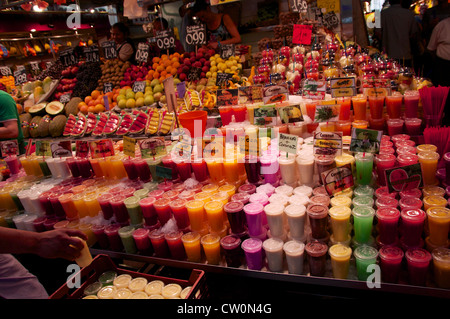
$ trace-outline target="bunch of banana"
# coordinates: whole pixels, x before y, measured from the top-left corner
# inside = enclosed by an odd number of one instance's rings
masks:
[[[146,134],[152,135],[157,134],[160,123],[160,113],[158,109],[154,107],[148,110],[149,118],[149,120],[146,129]]]
[[[161,110],[162,114],[161,118],[162,118],[159,130],[159,134],[165,135],[171,132],[174,126],[175,121],[175,117],[173,112],[169,112],[166,110]]]
[[[193,110],[201,107],[201,101],[199,95],[199,94],[196,90],[190,89],[189,88],[186,92],[185,97],[185,103],[188,110]]]

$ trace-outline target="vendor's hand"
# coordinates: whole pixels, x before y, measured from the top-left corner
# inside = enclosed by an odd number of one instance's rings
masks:
[[[36,253],[43,258],[61,258],[69,260],[74,260],[81,255],[80,253],[84,246],[83,242],[79,239],[87,240],[87,236],[82,232],[78,230],[64,229],[58,229],[60,230],[55,230],[38,233],[38,244]]]
[[[212,48],[212,49],[216,50],[218,46],[218,42],[210,42],[208,45],[208,47]]]

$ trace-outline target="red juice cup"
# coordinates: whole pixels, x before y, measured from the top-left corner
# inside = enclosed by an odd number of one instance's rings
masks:
[[[421,248],[413,248],[415,249],[410,249],[406,251],[405,255],[407,263],[408,275],[410,285],[422,286],[426,286],[427,277],[431,259],[432,259],[432,255],[426,250]]]
[[[404,120],[397,118],[391,118],[387,120],[387,126],[388,134],[392,136],[403,133]]]
[[[381,119],[383,115],[383,109],[385,100],[385,96],[370,96],[368,97],[370,113],[372,119]]]
[[[192,170],[197,181],[202,182],[208,179],[209,177],[206,161],[202,158],[199,159],[195,160],[194,159],[191,163]]]
[[[64,209],[62,205],[59,200],[59,197],[63,194],[61,193],[51,193],[49,196],[49,200],[53,209],[53,211],[55,214],[57,218],[64,218],[66,217]]]
[[[163,195],[165,191],[160,189],[156,189],[158,190],[154,190],[148,193],[148,197],[155,197],[153,198],[158,199],[162,198]]]
[[[396,119],[400,118],[401,114],[401,109],[403,98],[403,97],[400,92],[397,94],[393,94],[390,96],[386,96],[386,107],[388,115],[390,119]]]
[[[172,180],[176,180],[178,177],[178,172],[176,163],[173,160],[171,154],[168,155],[163,157],[161,161],[164,167],[171,168],[172,170]]]
[[[66,160],[66,162],[73,177],[80,177],[81,175],[81,171],[80,173],[79,168],[77,164],[77,160],[76,159],[72,157],[68,157]]]
[[[231,230],[231,232],[235,234],[239,234],[245,231],[246,229],[245,225],[246,223],[246,214],[244,211],[244,204],[241,202],[229,202],[224,205],[224,211],[227,215]]]
[[[247,109],[245,105],[234,105],[232,108],[236,123],[237,122],[244,122],[246,118],[246,115]]]
[[[395,149],[392,147],[380,147],[379,154],[395,154]]]
[[[102,249],[108,249],[109,245],[109,243],[107,235],[105,234],[105,230],[106,226],[105,225],[93,224],[91,229],[95,236],[99,245]]]
[[[155,253],[155,257],[166,258],[170,256],[169,248],[166,241],[165,236],[165,234],[159,229],[155,229],[157,230],[154,230],[149,233],[149,237]]]
[[[405,118],[417,118],[418,114],[418,108],[420,96],[419,92],[414,90],[406,90],[404,94],[405,115]]]
[[[60,219],[55,217],[50,217],[52,218],[46,218],[46,219],[43,224],[46,230],[46,231],[53,230],[56,223],[60,221]]]
[[[114,197],[114,195],[109,193],[105,193],[105,194],[100,195],[97,199],[101,208],[103,215],[104,219],[108,220],[112,218],[114,215],[114,213],[110,203],[111,199],[115,198]]]
[[[176,165],[178,173],[179,176],[182,181],[186,181],[187,179],[192,177],[192,170],[190,161],[186,160],[178,160],[174,163],[176,163]]]
[[[416,159],[416,151],[415,147],[409,146],[400,146],[402,147],[397,147],[396,152],[398,156],[403,155],[413,155],[413,157],[411,157],[409,161],[405,161],[408,163],[402,165],[409,165],[414,164],[418,162],[418,156]]]
[[[387,186],[384,186],[380,187],[375,190],[375,194],[376,198],[387,197],[394,198],[394,200],[397,196],[397,192],[392,192],[390,193],[388,188]]]
[[[344,97],[340,98],[337,98],[337,104],[340,104],[339,120],[342,121],[349,121],[350,119],[351,99],[350,97]]]
[[[123,164],[126,172],[127,172],[128,178],[131,180],[137,180],[139,177],[139,175],[135,166],[134,162],[134,158],[127,158],[123,160]]]
[[[422,196],[422,191],[420,189],[416,188],[412,189],[410,189],[404,190],[399,193],[400,197],[401,198],[409,196],[418,198],[419,200]]]
[[[185,199],[180,199],[180,198],[170,202],[170,206],[171,210],[176,222],[179,229],[184,229],[190,226],[190,222],[186,206],[187,200]]]
[[[245,258],[247,263],[247,268],[253,270],[261,270],[263,266],[263,262],[264,256],[262,246],[262,241],[257,238],[248,238],[242,242],[241,246],[245,254]]]
[[[76,160],[77,164],[80,174],[81,177],[85,178],[89,178],[93,176],[93,172],[91,164],[88,158],[77,158]]]
[[[378,223],[379,235],[379,242],[383,245],[388,245],[393,244],[397,241],[398,237],[398,225],[400,216],[400,212],[398,209],[391,207],[386,207],[384,208],[377,209],[376,214],[377,219]]]
[[[178,260],[182,260],[186,259],[186,255],[185,250],[183,243],[181,239],[183,232],[181,231],[173,231],[165,234],[165,239],[170,252],[171,257]]]
[[[146,160],[141,158],[139,158],[134,160],[134,165],[138,175],[139,175],[140,180],[144,182],[147,182],[151,180],[151,174],[149,166]]]
[[[406,132],[410,135],[412,136],[416,136],[421,135],[422,131],[421,129],[422,119],[416,118],[406,118],[405,121]]]
[[[113,224],[105,227],[104,231],[108,239],[109,246],[109,250],[110,249],[114,251],[121,251],[124,249],[122,241],[119,235],[119,230],[122,226],[118,224]]]
[[[112,210],[117,222],[121,224],[125,224],[128,223],[129,218],[128,211],[123,201],[127,198],[123,195],[117,195],[110,200],[110,203]]]
[[[417,209],[419,210],[421,209],[423,204],[421,200],[420,199],[416,197],[407,196],[402,198],[399,201],[399,205],[401,210]]]
[[[42,232],[46,231],[44,224],[47,219],[47,217],[45,216],[40,216],[33,221],[33,225],[37,233],[38,232]]]
[[[242,184],[238,189],[238,193],[246,193],[250,195],[256,192],[256,186],[253,184]]]
[[[397,160],[398,166],[404,166],[408,165],[417,164],[418,162],[418,156],[414,154],[408,153],[402,153],[397,156]]]
[[[45,215],[48,217],[54,216],[55,214],[49,198],[49,196],[53,193],[49,191],[46,192],[44,192],[39,195],[39,201],[43,210],[45,211]]]
[[[388,169],[395,167],[396,159],[395,155],[391,154],[379,154],[375,156],[375,160],[378,176],[378,184],[382,186],[386,186],[386,181],[385,170]]]
[[[380,264],[382,280],[389,283],[397,283],[399,279],[399,275],[401,270],[402,263],[404,255],[403,251],[399,247],[391,246],[384,246],[379,249]]]
[[[149,196],[149,197],[144,198],[139,201],[139,205],[140,205],[145,223],[145,225],[150,226],[156,225],[158,222],[158,217],[155,210],[154,205],[156,198],[154,197]]]
[[[224,251],[225,260],[227,264],[227,267],[234,267],[238,268],[242,265],[243,253],[241,246],[241,240],[238,236],[232,235],[228,235],[221,238],[220,242],[223,253]]]
[[[157,200],[153,204],[160,223],[163,226],[169,221],[172,215],[171,209],[170,208],[170,204],[171,200],[167,198],[161,198]]]
[[[227,125],[231,122],[233,113],[232,107],[230,106],[220,106],[219,109],[220,116],[222,121],[222,126],[226,126]]]
[[[424,230],[424,226],[426,218],[426,214],[423,210],[419,209],[405,209],[401,211],[401,218],[400,229],[402,234],[401,239],[402,244],[406,247],[414,248],[418,248],[420,246],[422,239],[422,235]]]
[[[153,249],[149,236],[150,230],[145,228],[138,228],[133,231],[132,236],[135,242],[136,247],[140,253],[145,254],[143,255],[151,256],[153,253]]]
[[[388,207],[397,208],[398,206],[398,200],[393,198],[387,197],[382,197],[377,199],[376,198],[375,204],[377,209],[385,208]]]

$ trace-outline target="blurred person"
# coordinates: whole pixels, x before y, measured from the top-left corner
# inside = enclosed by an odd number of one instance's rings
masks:
[[[19,116],[16,103],[13,97],[9,94],[4,91],[0,90],[0,141],[12,140],[16,139],[18,141],[19,151],[20,155],[25,153],[24,140]]]
[[[132,64],[136,64],[135,58],[136,50],[134,44],[129,37],[130,33],[129,29],[123,22],[119,22],[114,24],[111,28],[111,35],[112,39],[116,44],[116,48],[117,54],[119,59],[125,62],[129,60]]]
[[[427,48],[432,54],[433,58],[433,66],[432,81],[433,85],[450,86],[450,76],[449,78],[450,70],[450,17],[448,17],[439,22],[434,28],[429,41]]]

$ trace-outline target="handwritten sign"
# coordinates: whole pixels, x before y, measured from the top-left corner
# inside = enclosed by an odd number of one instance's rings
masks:
[[[100,158],[112,156],[115,154],[114,149],[113,143],[111,139],[101,139],[103,140],[91,141],[90,140],[90,145],[89,143],[91,156],[93,158]]]
[[[146,82],[147,81],[135,81],[132,88],[133,92],[145,92]]]
[[[141,43],[138,44],[138,48],[136,52],[135,58],[137,62],[139,62],[143,63],[147,62],[149,55],[149,45],[146,43],[141,42]]]
[[[188,51],[193,51],[198,46],[200,46],[206,44],[206,29],[205,25],[202,24],[198,25],[187,26],[186,31],[185,41],[188,47]]]
[[[235,45],[233,44],[227,44],[223,45],[220,45],[220,57],[223,59],[227,59],[235,55]]]
[[[244,136],[239,136],[239,146],[240,152],[246,155],[255,156],[259,156],[260,146],[259,139],[256,133],[252,136],[248,135]]]
[[[11,68],[7,66],[1,66],[0,69],[0,74],[3,76],[11,76],[12,74]]]
[[[18,86],[26,82],[27,82],[27,76],[25,68],[18,70],[14,72],[15,85]]]
[[[291,0],[292,4],[291,5],[293,12],[303,13],[307,13],[308,9],[308,4],[306,0]]]
[[[74,53],[74,51],[73,49],[69,49],[69,50],[62,51],[60,54],[60,59],[64,67],[65,66],[70,66],[75,64],[78,63],[78,60]]]
[[[109,82],[108,83],[104,83],[103,93],[104,91],[104,93],[108,93],[113,91],[113,85],[114,87],[113,83]]]
[[[117,53],[115,45],[115,42],[111,41],[107,41],[102,43],[102,47],[105,59],[107,59],[108,60],[117,58]]]
[[[389,193],[395,192],[399,192],[410,189],[419,188],[423,186],[423,180],[421,167],[419,163],[415,164],[409,165],[387,169],[385,171],[386,180]]]
[[[94,62],[100,62],[99,49],[97,45],[91,45],[93,46],[88,46],[83,48],[83,51],[85,56],[85,60],[87,63]]]
[[[354,181],[352,171],[351,164],[347,164],[342,166],[338,167],[322,172],[320,177],[325,188],[327,192],[330,196],[343,191],[348,188],[354,187]]]
[[[292,42],[295,44],[311,45],[312,28],[312,25],[304,25],[294,24]]]
[[[313,144],[313,149],[314,155],[340,155],[342,152],[342,144],[343,146],[342,137],[342,132],[324,132],[320,131],[314,133]]]
[[[281,152],[285,152],[293,154],[297,154],[298,142],[298,136],[289,134],[280,133],[279,135],[278,144],[280,153]]]
[[[58,142],[54,142],[50,143],[51,153],[53,158],[70,157],[72,156],[72,152],[71,141],[60,141]]]
[[[136,153],[136,139],[125,136],[123,138],[123,153],[128,156],[135,157]]]
[[[220,72],[221,73],[217,73],[216,80],[216,85],[220,87],[228,85],[228,81],[229,81],[232,79],[233,75],[232,73]]]
[[[175,48],[175,39],[173,30],[168,30],[156,31],[156,41],[157,47],[161,50],[167,50],[173,48]]]
[[[69,102],[71,98],[71,94],[70,93],[66,93],[66,94],[61,95],[59,101],[61,103],[67,103]]]

